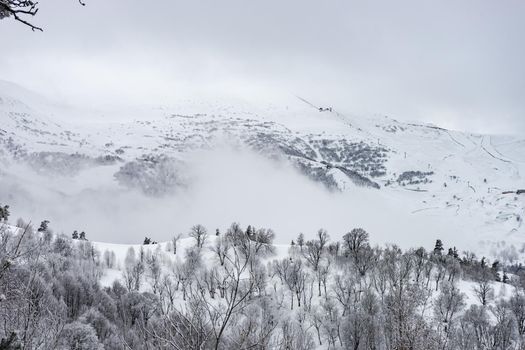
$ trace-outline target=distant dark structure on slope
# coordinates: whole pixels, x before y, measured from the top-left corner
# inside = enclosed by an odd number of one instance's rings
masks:
[[[504,194],[515,194],[519,195],[521,194],[525,194],[525,189],[519,189],[516,191],[505,191],[501,193]]]

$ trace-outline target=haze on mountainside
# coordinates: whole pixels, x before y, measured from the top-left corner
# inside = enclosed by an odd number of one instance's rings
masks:
[[[178,106],[155,110],[129,110],[135,117],[133,121],[87,120],[67,120],[74,109],[57,107],[44,99],[10,83],[3,83],[0,90],[2,126],[3,160],[1,198],[23,217],[50,219],[63,232],[79,229],[89,232],[91,239],[127,243],[139,242],[145,234],[157,240],[169,239],[175,232],[184,233],[196,222],[222,229],[234,220],[260,227],[269,226],[276,230],[276,242],[287,243],[300,232],[312,232],[323,226],[336,238],[353,226],[361,226],[373,233],[372,242],[394,242],[401,245],[428,244],[437,236],[465,247],[489,250],[503,240],[521,245],[523,230],[521,217],[524,206],[522,197],[501,194],[506,190],[516,191],[523,182],[525,144],[520,137],[461,133],[423,124],[405,123],[385,117],[348,116],[335,109],[322,111],[294,97],[282,106],[253,107],[247,104],[184,102]]]
[[[147,232],[157,232],[159,240],[199,222],[223,227],[234,221],[274,227],[283,243],[298,233],[324,227],[338,236],[356,224],[369,228],[378,241],[429,243],[429,236],[452,237],[473,245],[485,240],[496,242],[507,237],[520,241],[522,203],[499,192],[521,188],[523,167],[523,75],[523,3],[514,0],[502,6],[489,2],[424,2],[407,0],[398,3],[338,1],[322,5],[312,1],[250,3],[228,1],[221,3],[157,2],[155,11],[145,11],[130,1],[116,18],[113,14],[124,5],[118,1],[78,3],[74,1],[44,3],[30,22],[45,30],[39,34],[7,17],[0,24],[5,36],[0,62],[0,77],[8,81],[1,88],[4,154],[2,201],[10,202],[24,217],[52,219],[63,231],[72,231],[80,220],[95,240],[109,235],[118,242],[138,241]],[[431,127],[425,123],[465,130],[457,132]],[[432,232],[420,235],[430,225]]]

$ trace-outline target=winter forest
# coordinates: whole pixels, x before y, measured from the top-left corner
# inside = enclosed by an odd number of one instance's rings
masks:
[[[525,350],[525,1],[317,0],[154,0],[0,0],[0,350]]]
[[[227,230],[210,232],[201,225],[194,225],[184,237],[177,235],[170,242],[157,243],[147,237],[139,249],[129,247],[122,262],[117,259],[114,251],[97,249],[95,244],[74,232],[71,237],[54,234],[48,221],[43,221],[37,229],[20,219],[13,225],[8,224],[9,207],[3,206],[0,233],[0,319],[1,349],[318,349],[523,349],[525,345],[525,274],[520,265],[505,265],[454,247],[447,248],[438,238],[432,251],[417,247],[405,251],[394,245],[370,246],[368,232],[359,228],[352,229],[339,241],[332,240],[325,230],[299,236],[288,245],[275,246],[272,230],[233,223]],[[109,269],[118,271],[111,283],[102,284],[101,279]]]

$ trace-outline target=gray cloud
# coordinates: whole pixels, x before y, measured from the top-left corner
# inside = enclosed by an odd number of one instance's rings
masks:
[[[91,0],[82,8],[76,1],[42,2],[40,13],[34,20],[45,28],[45,33],[34,33],[19,24],[6,20],[1,21],[2,49],[0,56],[0,77],[10,80],[72,103],[92,104],[107,103],[166,103],[180,96],[225,96],[267,101],[278,99],[284,101],[295,93],[348,112],[388,114],[400,119],[422,120],[453,128],[487,132],[525,132],[525,65],[525,21],[525,2],[518,0],[499,2],[486,0],[446,1],[320,1],[306,0],[250,2],[239,0],[211,1],[156,1],[154,5],[134,0]]]

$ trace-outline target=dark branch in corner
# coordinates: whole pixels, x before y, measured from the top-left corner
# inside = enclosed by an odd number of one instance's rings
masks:
[[[0,20],[11,16],[17,21],[31,28],[32,32],[36,30],[43,32],[42,28],[32,24],[27,20],[21,17],[21,15],[34,16],[38,13],[38,2],[31,0],[0,0]],[[78,0],[81,5],[85,7],[85,3],[82,0]]]

